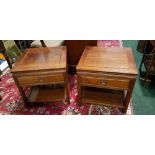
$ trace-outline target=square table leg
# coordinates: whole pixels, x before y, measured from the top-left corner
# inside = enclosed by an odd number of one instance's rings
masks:
[[[81,76],[77,75],[77,84],[78,96],[77,101],[79,105],[82,105],[82,85],[80,83],[80,77]]]
[[[131,97],[135,83],[136,80],[134,79],[132,80],[131,80],[130,84],[129,89],[125,98],[124,104],[124,108],[123,112],[126,113],[128,108],[128,106],[130,102]]]
[[[70,100],[69,89],[69,85],[68,72],[66,71],[65,79],[66,77],[65,82],[65,91],[66,89],[65,93],[66,97],[66,102],[67,100],[68,104],[70,104]]]
[[[28,100],[23,89],[19,84],[15,76],[14,79],[14,80],[19,91],[23,101],[26,107],[28,107],[29,106],[28,101]]]

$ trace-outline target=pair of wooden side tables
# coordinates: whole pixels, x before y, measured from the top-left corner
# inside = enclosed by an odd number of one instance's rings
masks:
[[[78,96],[78,103],[80,104],[84,102],[88,103],[111,106],[121,108],[125,113],[128,107],[135,82],[137,73],[137,71],[132,52],[130,48],[102,48],[93,46],[89,46],[85,48],[85,49],[77,66],[77,74]],[[31,48],[26,50],[15,64],[11,72],[19,90],[25,104],[29,106],[29,103],[44,102],[58,101],[65,100],[69,103],[69,86],[67,66],[67,50],[65,46],[59,46],[61,47],[41,48]],[[31,92],[29,96],[26,96],[23,89],[26,86],[31,86]]]

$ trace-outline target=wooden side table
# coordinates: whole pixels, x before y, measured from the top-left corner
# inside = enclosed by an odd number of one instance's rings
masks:
[[[62,47],[42,48],[30,48],[24,51],[24,52],[15,64],[11,72],[25,104],[29,102],[43,102],[60,101],[65,99],[66,98],[68,102],[69,100],[68,80],[67,73],[67,60],[66,47],[64,46],[60,46]],[[25,92],[24,94],[23,87],[26,86],[31,86],[31,92],[29,96],[30,97],[26,97]]]
[[[137,71],[132,51],[130,48],[108,48],[90,47],[86,47],[79,62],[77,67],[78,99],[79,103],[84,103],[82,102],[89,103],[103,105],[115,107],[123,109],[124,112],[126,112],[128,107],[134,86],[136,79]]]

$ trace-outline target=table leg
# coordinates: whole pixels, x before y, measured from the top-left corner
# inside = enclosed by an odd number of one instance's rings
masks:
[[[22,97],[24,103],[26,107],[29,107],[28,101],[24,91],[22,87],[18,87],[18,91],[19,89],[20,94]]]
[[[126,95],[125,101],[124,104],[124,108],[123,112],[126,113],[128,108],[128,106],[130,102],[131,97],[135,83],[136,80],[134,79],[135,80],[131,80],[129,89]]]
[[[29,105],[28,106],[28,101],[24,91],[23,89],[19,84],[15,76],[14,79],[14,80],[19,91],[25,105],[26,106],[28,107]]]
[[[81,87],[82,87],[78,81],[79,81],[77,76],[77,83],[78,95],[78,102],[80,106],[82,103],[82,98],[80,97],[82,97],[81,93],[82,93]]]
[[[66,97],[66,101],[70,104],[70,100],[69,89],[69,83],[68,74],[67,71],[65,76],[66,78],[65,82],[66,80],[65,84],[65,88],[66,92],[65,90]]]

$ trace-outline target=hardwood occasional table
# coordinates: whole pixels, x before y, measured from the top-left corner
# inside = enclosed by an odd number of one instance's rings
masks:
[[[83,102],[87,103],[96,104],[114,107],[120,108],[122,109],[124,113],[126,113],[130,100],[134,86],[136,80],[137,70],[131,48],[107,48],[93,47],[87,46],[89,47],[86,47],[78,64],[76,69],[77,69],[78,96],[78,100],[79,104],[83,103]]]
[[[30,48],[24,51],[24,52],[15,64],[11,72],[24,102],[26,105],[30,105],[28,103],[38,102],[42,103],[54,101],[60,101],[65,99],[69,102],[68,78],[67,75],[67,62],[66,58],[67,56],[66,51],[66,47],[64,46],[59,46],[61,47],[40,48]],[[31,92],[29,96],[27,98],[22,87],[26,86],[31,86]]]

